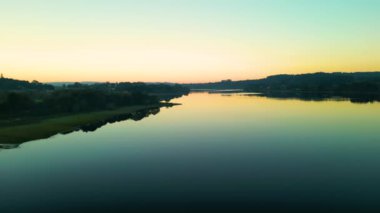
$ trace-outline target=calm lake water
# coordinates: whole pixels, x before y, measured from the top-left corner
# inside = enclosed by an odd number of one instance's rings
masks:
[[[91,133],[77,132],[22,144],[18,149],[0,150],[0,212],[79,212],[86,210],[93,212],[132,212],[147,211],[184,212],[188,211],[203,212],[349,212],[380,212],[380,103],[356,104],[349,101],[305,101],[293,99],[276,99],[238,94],[219,94],[193,93],[188,96],[172,100],[183,105],[161,110],[157,115],[152,115],[140,121],[125,121],[107,125]]]

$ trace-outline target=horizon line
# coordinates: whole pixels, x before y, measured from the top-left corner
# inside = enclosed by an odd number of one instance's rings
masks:
[[[119,83],[123,82],[140,83],[150,83],[155,84],[159,83],[174,84],[197,84],[216,83],[226,81],[232,81],[234,82],[243,81],[258,80],[267,78],[271,76],[286,75],[301,75],[310,74],[325,73],[329,74],[340,73],[346,74],[361,73],[375,73],[380,72],[380,68],[379,70],[369,71],[331,71],[333,72],[323,71],[308,72],[302,73],[281,73],[277,74],[267,75],[265,77],[259,78],[251,78],[235,80],[229,79],[228,78],[222,79],[218,81],[190,82],[186,82],[164,81],[112,81],[94,81],[90,80],[76,81],[39,81],[35,79],[33,80],[26,80],[13,78],[9,78],[4,75],[4,73],[0,73],[1,77],[2,78],[19,80],[31,82],[36,80],[37,81],[44,84],[59,83],[65,84],[66,83]]]

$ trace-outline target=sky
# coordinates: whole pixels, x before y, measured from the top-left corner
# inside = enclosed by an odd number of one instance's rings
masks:
[[[380,0],[187,0],[0,0],[0,71],[7,77],[45,82],[60,81],[112,81],[178,82],[182,83],[219,81],[225,79],[253,79],[281,73],[306,73],[323,71],[327,72],[380,71]]]

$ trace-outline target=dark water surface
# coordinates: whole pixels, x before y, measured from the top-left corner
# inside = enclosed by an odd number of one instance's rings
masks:
[[[139,121],[130,120],[107,125],[91,133],[78,132],[23,144],[19,148],[0,151],[0,212],[128,212],[214,212],[380,212],[380,103],[360,104],[342,100],[314,101],[305,101],[293,99],[276,99],[238,94],[219,94],[193,93],[188,96],[173,101],[184,105],[162,110],[157,114]]]

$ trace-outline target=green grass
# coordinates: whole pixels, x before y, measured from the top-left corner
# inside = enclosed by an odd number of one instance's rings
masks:
[[[132,113],[140,110],[152,108],[173,105],[171,104],[157,104],[153,105],[147,105],[133,106],[121,108],[114,110],[101,111],[86,113],[56,117],[45,118],[40,120],[36,119],[32,119],[30,123],[26,123],[18,125],[14,125],[5,127],[0,127],[0,143],[5,144],[16,144],[34,140],[46,138],[50,137],[59,133],[70,132],[76,130],[81,126],[88,124],[95,123],[102,120],[105,120],[113,116],[120,115],[128,113]]]

